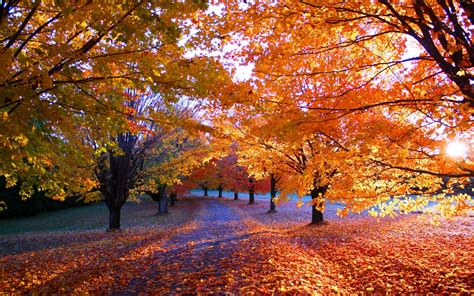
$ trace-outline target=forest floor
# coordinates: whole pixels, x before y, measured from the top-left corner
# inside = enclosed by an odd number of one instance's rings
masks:
[[[474,217],[462,217],[433,226],[427,216],[416,214],[390,219],[377,219],[364,216],[336,217],[334,208],[329,207],[325,214],[328,224],[309,227],[310,207],[297,209],[293,203],[280,206],[277,213],[267,214],[268,201],[260,200],[254,205],[247,205],[245,200],[234,201],[228,198],[189,197],[180,199],[167,215],[155,216],[156,205],[150,201],[125,206],[123,210],[123,232],[107,233],[98,221],[107,221],[106,211],[93,206],[87,210],[72,209],[16,221],[26,229],[24,224],[41,225],[56,218],[59,228],[47,227],[45,232],[35,228],[29,232],[0,235],[0,294],[32,293],[37,294],[65,293],[116,294],[200,294],[249,293],[264,294],[281,293],[320,294],[385,293],[459,293],[469,295],[474,293],[474,242],[473,235]],[[11,225],[12,221],[0,221],[0,228]]]

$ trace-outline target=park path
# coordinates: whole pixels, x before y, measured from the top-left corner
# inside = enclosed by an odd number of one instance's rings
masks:
[[[148,269],[131,280],[129,284],[112,293],[126,295],[140,292],[165,294],[169,293],[196,293],[201,289],[205,291],[223,292],[228,291],[229,283],[226,279],[231,281],[238,280],[231,276],[226,276],[226,274],[237,272],[243,266],[235,266],[235,260],[231,260],[234,255],[243,251],[243,241],[250,243],[248,239],[263,232],[253,232],[244,222],[244,218],[238,210],[229,206],[234,201],[211,198],[199,198],[199,208],[194,220],[194,225],[189,231],[181,232],[162,243],[159,251],[155,252],[152,256],[156,268]],[[247,261],[239,261],[242,265],[262,260],[250,253]]]

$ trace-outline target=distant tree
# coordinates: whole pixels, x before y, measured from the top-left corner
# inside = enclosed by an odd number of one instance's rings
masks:
[[[268,213],[276,213],[276,206],[275,202],[277,191],[277,184],[280,177],[275,174],[271,173],[270,176],[270,208],[268,211]]]
[[[203,158],[205,158],[208,152],[208,148],[204,143],[199,133],[179,126],[171,130],[169,126],[165,131],[154,130],[155,135],[163,132],[167,134],[161,140],[145,153],[142,168],[140,175],[142,182],[140,189],[153,197],[157,194],[155,200],[159,202],[159,213],[167,213],[167,207],[168,203],[174,205],[178,193],[183,193],[191,189],[196,183],[190,177],[195,169],[201,167]],[[191,120],[194,115],[191,108],[179,106],[177,110],[177,114],[182,120],[187,117],[187,121]]]

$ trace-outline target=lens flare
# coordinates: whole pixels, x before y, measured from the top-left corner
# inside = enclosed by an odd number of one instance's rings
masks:
[[[447,154],[453,157],[465,157],[467,153],[467,145],[461,142],[452,142],[448,144],[446,150]]]

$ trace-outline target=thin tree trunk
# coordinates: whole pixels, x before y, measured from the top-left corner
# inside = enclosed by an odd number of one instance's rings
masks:
[[[157,210],[156,215],[159,215],[161,212],[161,200],[159,197],[157,200],[158,208],[158,212]]]
[[[175,206],[177,199],[177,194],[173,192],[173,193],[170,194],[170,206]]]
[[[158,214],[161,214],[168,213],[168,198],[166,192],[166,185],[161,185],[159,189],[159,193],[160,197],[159,200],[159,207]]]
[[[165,192],[160,200],[159,205],[159,214],[164,214],[168,213],[168,197]]]
[[[238,194],[238,192],[236,191],[234,191],[234,200],[238,200],[239,199]]]
[[[255,202],[254,188],[254,184],[255,180],[251,177],[249,179],[249,203],[247,204],[254,204]]]
[[[254,204],[255,202],[255,196],[254,189],[252,188],[250,189],[249,190],[249,203],[247,204]]]
[[[204,190],[204,196],[207,197],[208,195],[208,187],[207,186],[203,188]]]
[[[270,193],[270,208],[268,212],[269,213],[275,213],[277,212],[276,209],[275,201],[277,189],[276,190],[276,185],[277,181],[274,175],[272,174],[270,174],[270,186],[271,184]]]
[[[222,198],[223,196],[222,197],[223,189],[222,185],[219,185],[218,190],[218,198]]]
[[[323,212],[319,210],[323,205],[324,199],[324,194],[326,193],[328,186],[321,186],[319,187],[315,187],[312,191],[311,189],[312,207],[312,213],[311,224],[322,224],[324,221],[323,216]]]

